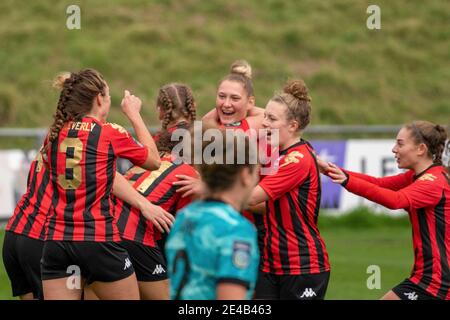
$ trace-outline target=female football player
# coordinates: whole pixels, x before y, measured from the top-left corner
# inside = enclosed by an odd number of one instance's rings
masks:
[[[349,191],[391,209],[405,209],[408,213],[412,225],[414,256],[414,266],[410,277],[406,279],[384,295],[382,299],[391,300],[428,300],[433,299],[450,300],[450,270],[449,266],[450,248],[450,180],[448,168],[443,167],[442,156],[447,136],[446,130],[441,126],[425,121],[416,121],[404,126],[397,135],[395,144],[392,150],[395,156],[399,168],[408,170],[404,173],[389,177],[377,178],[362,174],[341,169],[335,165],[322,162],[322,169],[332,178],[333,182],[341,184]]]

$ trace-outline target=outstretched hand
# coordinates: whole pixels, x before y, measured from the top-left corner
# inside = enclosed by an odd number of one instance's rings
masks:
[[[329,163],[325,161],[318,156],[316,154],[316,158],[320,173],[325,174],[323,175],[328,175],[328,171],[329,172],[331,167],[330,167]]]
[[[176,176],[179,180],[175,182],[173,182],[173,185],[178,186],[177,192],[182,192],[182,198],[190,196],[194,198],[199,198],[203,196],[204,194],[204,188],[203,183],[199,177],[197,177],[197,178],[185,175],[176,175]]]
[[[333,182],[339,184],[343,184],[348,178],[347,176],[339,167],[334,164],[330,162],[329,161],[328,166],[327,175],[331,178]]]

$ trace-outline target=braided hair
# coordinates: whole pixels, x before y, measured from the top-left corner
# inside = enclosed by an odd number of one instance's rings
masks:
[[[159,138],[156,144],[159,151],[171,152],[174,145],[171,141],[171,133],[167,130],[169,124],[183,118],[187,119],[187,123],[176,126],[188,129],[190,125],[196,118],[196,103],[191,89],[186,84],[172,83],[160,88],[157,99],[157,106],[163,111],[164,117],[162,120],[162,130]]]
[[[57,76],[53,83],[54,88],[61,90],[56,110],[53,116],[54,120],[49,130],[45,147],[41,151],[44,158],[50,145],[57,139],[59,133],[66,123],[73,120],[79,120],[91,110],[94,99],[98,94],[105,95],[106,83],[102,75],[97,71],[93,69],[85,69],[78,72],[64,73]]]

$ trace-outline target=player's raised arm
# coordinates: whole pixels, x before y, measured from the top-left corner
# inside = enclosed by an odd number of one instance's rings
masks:
[[[148,170],[154,170],[159,168],[161,162],[157,148],[154,141],[145,124],[140,113],[142,105],[141,99],[135,96],[130,94],[129,90],[125,90],[123,98],[121,104],[122,110],[127,117],[130,121],[135,131],[138,140],[145,146],[146,146],[149,152],[146,161],[140,166]]]

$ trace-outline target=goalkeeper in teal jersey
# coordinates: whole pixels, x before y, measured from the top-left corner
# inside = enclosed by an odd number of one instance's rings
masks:
[[[257,276],[259,259],[256,230],[254,226],[244,217],[240,213],[244,208],[251,193],[258,180],[258,165],[250,164],[249,145],[249,139],[246,138],[245,150],[237,150],[236,145],[236,137],[227,137],[222,130],[224,140],[223,161],[227,152],[233,152],[236,161],[238,152],[245,152],[245,164],[220,164],[222,159],[216,159],[216,163],[210,164],[201,164],[197,166],[205,186],[205,191],[208,196],[205,200],[195,202],[185,208],[178,213],[168,238],[166,245],[167,262],[170,281],[170,291],[171,299],[248,299],[252,297]]]

